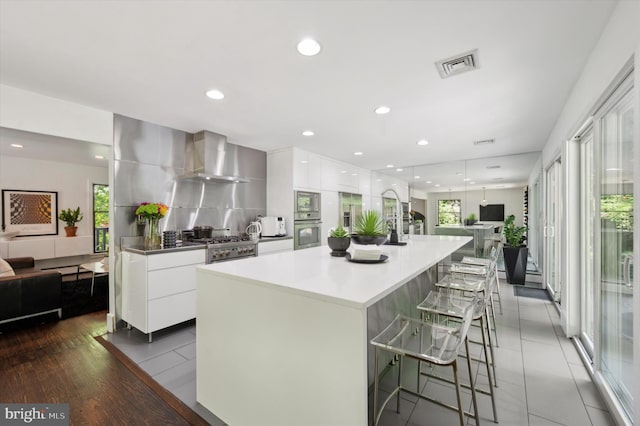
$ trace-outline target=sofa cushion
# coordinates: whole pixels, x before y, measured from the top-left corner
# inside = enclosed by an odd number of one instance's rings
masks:
[[[0,277],[9,276],[15,276],[15,273],[13,269],[9,263],[4,260],[4,259],[0,258]]]

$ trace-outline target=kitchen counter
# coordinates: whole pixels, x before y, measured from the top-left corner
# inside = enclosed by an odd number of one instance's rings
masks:
[[[470,236],[411,236],[406,246],[382,246],[383,253],[389,256],[389,260],[379,264],[361,264],[349,262],[344,258],[330,256],[330,249],[325,246],[197,267],[197,401],[228,424],[250,424],[273,425],[304,423],[322,425],[335,424],[364,425],[368,423],[368,390],[372,375],[368,341],[381,325],[372,314],[379,314],[382,304],[393,311],[384,314],[385,325],[405,305],[415,308],[421,296],[412,292],[417,282],[437,279],[434,270],[439,262],[470,241]]]
[[[277,241],[288,240],[293,239],[293,236],[286,235],[288,236],[270,237],[262,237],[257,241],[260,243],[265,243]]]

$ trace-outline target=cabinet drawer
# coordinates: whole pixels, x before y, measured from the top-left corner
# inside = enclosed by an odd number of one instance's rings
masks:
[[[205,263],[205,250],[207,249],[201,248],[203,249],[188,250],[176,252],[148,255],[147,265],[149,271],[187,265],[200,264]]]
[[[147,281],[147,294],[148,300],[151,300],[196,289],[196,265],[189,265],[187,266],[180,266],[169,269],[157,270],[148,272]]]
[[[188,292],[153,300],[148,303],[148,332],[152,332],[195,318],[196,314],[196,291],[190,291]]]

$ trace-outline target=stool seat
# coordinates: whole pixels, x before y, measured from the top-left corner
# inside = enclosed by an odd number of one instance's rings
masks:
[[[419,311],[434,314],[462,318],[467,307],[474,302],[474,298],[457,295],[447,292],[432,291],[428,295],[417,307]],[[472,317],[474,320],[483,315],[485,307],[482,303],[475,303]]]
[[[447,275],[441,280],[436,283],[437,287],[445,288],[462,291],[471,292],[475,293],[483,291],[485,284],[485,278],[472,278],[468,276],[464,275],[460,276],[456,275]]]
[[[460,327],[451,327],[426,323],[420,320],[410,318],[399,314],[383,331],[371,340],[371,344],[378,347],[399,355],[406,356],[439,365],[449,365],[458,355],[458,349],[463,340]]]
[[[453,263],[450,268],[450,272],[454,273],[467,274],[482,276],[486,276],[488,267],[480,265],[475,265],[460,263]]]
[[[461,261],[462,264],[476,265],[483,266],[489,266],[492,262],[492,260],[488,258],[480,258],[474,257],[464,256]]]

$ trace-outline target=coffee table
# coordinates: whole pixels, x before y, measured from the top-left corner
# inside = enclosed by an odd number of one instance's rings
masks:
[[[93,296],[94,289],[95,275],[98,274],[108,274],[109,270],[108,260],[106,264],[101,261],[97,261],[95,262],[85,263],[78,265],[77,273],[80,274],[80,269],[84,269],[92,272],[91,291],[91,296]]]

